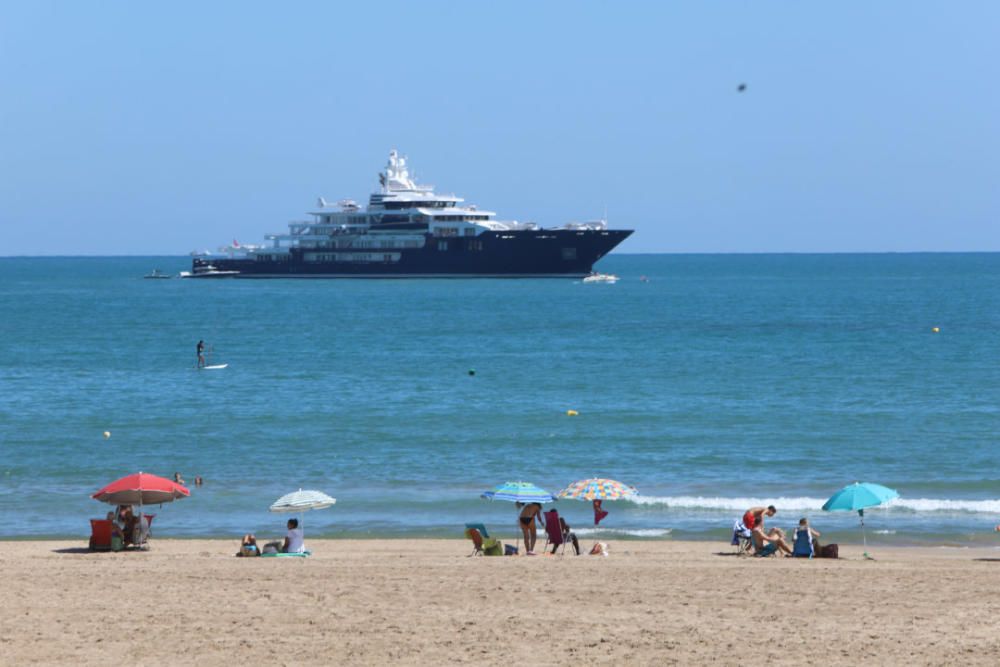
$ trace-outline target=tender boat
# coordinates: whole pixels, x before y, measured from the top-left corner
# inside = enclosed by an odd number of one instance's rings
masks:
[[[219,269],[211,264],[204,264],[202,265],[196,264],[191,272],[185,271],[180,273],[180,278],[212,278],[235,277],[241,273],[237,270],[229,270]]]
[[[603,283],[612,284],[616,283],[619,279],[618,275],[611,274],[597,273],[595,272],[583,278],[583,283]]]

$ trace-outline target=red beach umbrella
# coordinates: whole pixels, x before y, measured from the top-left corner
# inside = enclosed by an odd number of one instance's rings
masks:
[[[185,487],[168,479],[147,473],[139,472],[114,481],[96,492],[91,497],[97,500],[117,505],[130,505],[134,504],[143,505],[160,504],[190,495],[190,491]]]

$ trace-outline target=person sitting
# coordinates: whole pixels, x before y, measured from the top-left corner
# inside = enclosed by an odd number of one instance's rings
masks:
[[[561,515],[559,518],[560,526],[564,542],[568,542],[572,544],[574,549],[575,555],[580,555],[580,549],[578,539],[575,533],[571,531],[569,524],[565,520]],[[554,556],[559,545],[553,543],[551,552]]]
[[[820,532],[810,527],[807,518],[801,518],[794,534],[794,540],[793,556],[812,558],[820,548],[819,543],[814,540],[820,536]]]
[[[124,537],[121,529],[115,521],[115,511],[109,511],[106,516],[106,520],[111,523],[111,535],[112,539],[117,537],[124,545]]]
[[[247,534],[242,537],[240,551],[235,555],[242,557],[247,557],[260,556],[261,553],[258,547],[256,539],[253,534]]]
[[[124,546],[135,544],[137,540],[137,533],[139,525],[139,517],[135,516],[131,505],[120,505],[118,511],[118,520],[121,525],[121,530]]]
[[[787,554],[791,554],[792,550],[786,540],[784,532],[779,528],[772,528],[769,532],[765,534],[762,526],[757,525],[753,530],[752,535],[755,556],[769,556],[775,553],[779,550]]]
[[[287,525],[288,531],[281,548],[281,553],[301,553],[305,552],[304,541],[304,532],[299,526],[297,518],[288,519]]]

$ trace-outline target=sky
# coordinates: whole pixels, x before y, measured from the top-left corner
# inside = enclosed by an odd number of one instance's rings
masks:
[[[637,230],[618,252],[692,253],[947,251],[1000,251],[1000,2],[887,1],[874,3],[680,2],[335,3],[191,2],[36,2],[0,4],[0,255],[179,255],[232,242],[253,243],[313,210],[317,198],[367,200],[392,147],[407,155],[418,179],[509,219],[552,225],[607,216],[611,227]]]

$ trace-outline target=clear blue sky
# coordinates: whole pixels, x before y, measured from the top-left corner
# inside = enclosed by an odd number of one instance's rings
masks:
[[[623,252],[682,252],[1000,250],[1000,2],[771,3],[767,2],[611,3],[288,3],[39,3],[3,3],[0,16],[0,254],[181,254],[231,241],[253,242],[303,216],[318,197],[366,199],[392,146],[409,156],[419,178],[510,218],[551,225],[608,214],[612,225],[637,229]]]

